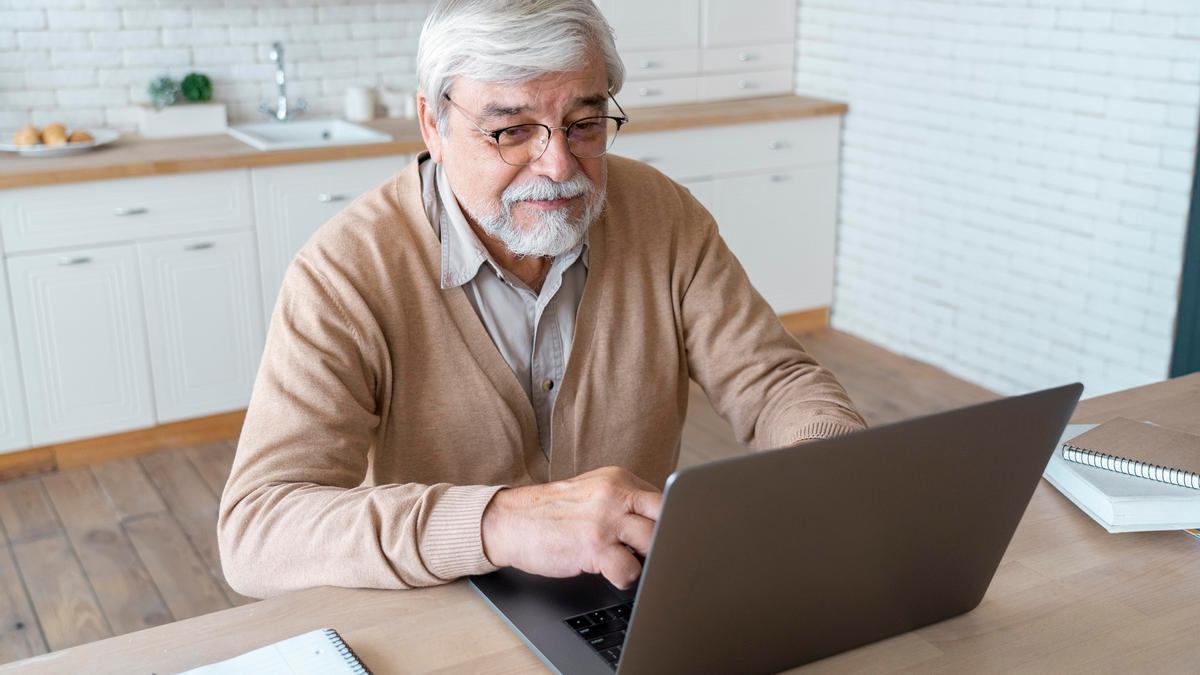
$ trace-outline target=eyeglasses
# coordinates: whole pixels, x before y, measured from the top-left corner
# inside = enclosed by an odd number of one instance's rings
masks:
[[[609,91],[609,96],[620,112],[622,116],[596,116],[579,119],[568,125],[555,127],[534,123],[522,124],[489,131],[479,126],[468,111],[452,100],[448,94],[444,94],[444,98],[470,121],[475,128],[495,142],[501,159],[509,165],[521,166],[536,162],[546,151],[553,131],[561,130],[566,138],[568,150],[577,158],[588,159],[603,156],[611,147],[620,128],[630,120]]]

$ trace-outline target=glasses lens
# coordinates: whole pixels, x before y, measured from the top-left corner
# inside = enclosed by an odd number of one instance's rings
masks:
[[[615,119],[608,117],[595,117],[578,120],[569,126],[567,133],[567,140],[570,151],[576,156],[582,158],[594,158],[605,154],[611,146],[617,134],[618,125]]]
[[[544,150],[549,132],[546,127],[536,124],[529,124],[510,127],[502,130],[497,138],[497,142],[501,157],[507,164],[521,165],[530,163],[538,158]]]

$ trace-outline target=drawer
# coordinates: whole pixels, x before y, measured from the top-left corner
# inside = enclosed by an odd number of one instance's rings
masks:
[[[840,116],[821,116],[774,122],[710,127],[663,132],[622,134],[616,141],[612,153],[648,162],[675,180],[683,180],[837,162],[839,152]]]
[[[640,51],[623,54],[622,59],[625,66],[627,82],[662,78],[667,76],[696,75],[700,71],[701,55],[698,49]]]
[[[721,75],[707,75],[701,78],[699,100],[706,101],[764,96],[790,93],[794,86],[792,69],[786,70],[762,71]]]
[[[700,77],[681,77],[631,82],[620,91],[624,107],[629,108],[646,107],[696,102],[698,98]]]
[[[792,69],[795,47],[793,42],[706,49],[701,52],[701,68],[705,74],[743,71]]]
[[[45,187],[0,191],[0,222],[7,254],[218,230],[249,229],[254,224],[248,171],[234,170],[88,182]]]

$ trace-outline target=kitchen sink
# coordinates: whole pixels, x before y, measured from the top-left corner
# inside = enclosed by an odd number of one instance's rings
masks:
[[[228,133],[235,138],[260,150],[274,150],[357,144],[380,143],[393,140],[392,135],[340,119],[339,118],[292,120],[285,122],[268,122],[236,125],[229,128]]]

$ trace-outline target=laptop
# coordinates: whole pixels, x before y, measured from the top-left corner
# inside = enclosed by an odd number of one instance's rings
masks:
[[[845,436],[693,466],[676,471],[667,481],[662,513],[636,590],[620,591],[596,575],[554,580],[508,569],[470,579],[474,587],[552,669],[566,674],[773,673],[969,612],[981,602],[1084,387],[1078,383],[871,429]]]

